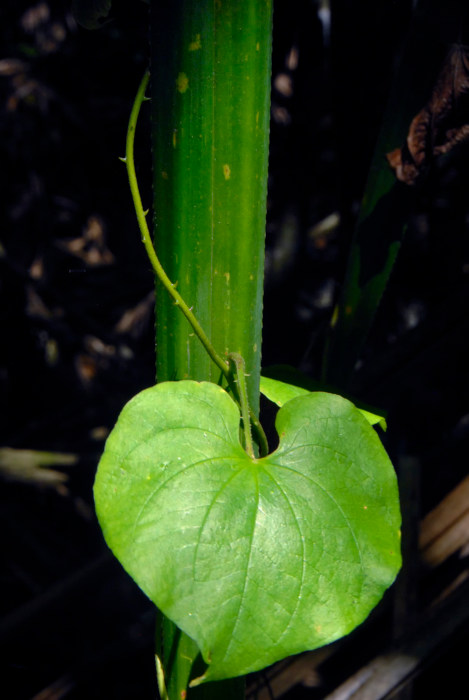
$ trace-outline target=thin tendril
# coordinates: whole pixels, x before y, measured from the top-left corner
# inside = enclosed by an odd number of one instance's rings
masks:
[[[195,316],[165,272],[156,254],[152,241],[141,199],[135,169],[133,152],[136,126],[141,105],[145,98],[145,93],[149,80],[149,72],[146,71],[138,90],[131,112],[127,133],[125,162],[127,170],[130,188],[143,243],[152,266],[158,278],[180,309],[190,324],[212,360],[223,373],[228,379],[230,372],[227,363],[219,356]]]
[[[134,161],[134,144],[136,127],[142,103],[146,100],[145,93],[148,85],[150,74],[146,71],[138,89],[129,120],[126,142],[126,156],[121,159],[126,165],[130,188],[139,227],[144,245],[151,264],[158,278],[173,299],[184,315],[215,365],[220,369],[240,403],[244,424],[246,425],[245,415],[249,415],[248,426],[252,423],[256,436],[261,456],[268,455],[268,443],[263,429],[257,417],[252,410],[248,409],[248,413],[244,414],[240,392],[235,385],[230,367],[218,354],[191,309],[186,303],[169,278],[161,264],[154,248],[146,219],[148,211],[144,211],[139,190]],[[238,382],[242,374],[242,380],[245,384],[244,361],[243,359],[243,371],[238,373]],[[251,452],[253,457],[254,455],[251,439]],[[250,427],[248,429],[250,435]]]

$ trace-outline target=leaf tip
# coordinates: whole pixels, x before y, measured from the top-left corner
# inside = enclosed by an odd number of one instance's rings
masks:
[[[206,674],[204,673],[203,675],[196,678],[190,681],[189,686],[189,688],[194,688],[198,686],[203,683],[206,679]]]

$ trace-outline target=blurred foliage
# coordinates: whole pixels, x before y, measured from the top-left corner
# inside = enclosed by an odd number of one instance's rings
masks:
[[[102,26],[104,20],[108,17],[112,4],[112,0],[72,0],[72,11],[75,18],[82,26],[88,29],[96,29]]]
[[[77,22],[87,29],[99,29],[108,18],[112,7],[112,0],[72,0],[72,13]],[[143,1],[150,5],[150,0],[143,0]]]

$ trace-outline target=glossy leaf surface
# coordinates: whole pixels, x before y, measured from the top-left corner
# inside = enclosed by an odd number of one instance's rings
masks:
[[[257,461],[246,455],[239,442],[239,413],[236,405],[225,391],[214,384],[183,381],[162,383],[139,394],[127,404],[109,438],[98,471],[95,487],[96,510],[108,545],[132,577],[163,612],[197,643],[209,668],[201,680],[219,679],[252,672],[291,654],[326,644],[345,634],[363,621],[395,578],[400,565],[398,492],[393,468],[374,430],[350,402],[332,394],[314,393],[289,401],[278,413],[276,424],[281,439],[277,451]]]

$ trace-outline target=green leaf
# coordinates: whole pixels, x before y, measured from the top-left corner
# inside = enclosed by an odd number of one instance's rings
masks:
[[[262,376],[260,382],[260,391],[265,396],[280,407],[290,400],[299,396],[307,395],[311,393],[309,390],[299,386],[287,383],[271,378]]]
[[[140,393],[125,406],[109,438],[96,476],[95,495],[97,514],[107,542],[124,567],[164,614],[196,641],[209,668],[197,682],[235,676],[257,670],[288,655],[324,645],[351,631],[366,618],[397,574],[400,564],[398,492],[394,470],[375,432],[354,405],[339,396],[317,392],[290,400],[279,410],[276,423],[280,438],[279,448],[266,458],[252,459],[243,450],[238,440],[240,415],[236,405],[225,391],[214,384],[183,381],[163,383]]]
[[[281,407],[288,401],[299,396],[311,394],[311,385],[316,383],[305,376],[303,382],[301,373],[291,368],[294,379],[299,383],[292,384],[275,379],[271,377],[261,376],[260,383],[260,390],[262,394],[271,401]],[[364,408],[357,406],[357,408],[371,425],[380,425],[381,428],[386,431],[386,421],[384,416]],[[285,373],[286,367],[282,367],[283,374]],[[310,387],[306,389],[305,385]]]

